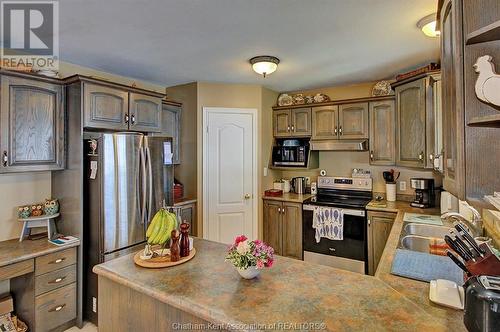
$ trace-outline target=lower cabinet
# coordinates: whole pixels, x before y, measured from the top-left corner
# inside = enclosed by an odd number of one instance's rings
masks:
[[[393,223],[396,217],[397,213],[377,212],[368,211],[368,272],[370,275],[374,275],[378,266],[388,238],[392,228]]]
[[[191,225],[190,230],[190,235],[198,236],[197,231],[196,208],[196,201],[189,201],[185,202],[181,202],[173,205],[177,208],[179,208],[178,215],[180,215],[182,221],[185,222],[184,221],[190,224]]]
[[[264,199],[264,208],[263,229],[264,241],[274,248],[276,254],[292,258],[299,259],[303,259],[302,246],[302,203],[284,202]]]

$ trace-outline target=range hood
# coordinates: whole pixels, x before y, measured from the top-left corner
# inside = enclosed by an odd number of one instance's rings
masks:
[[[311,150],[322,151],[368,151],[368,139],[363,139],[361,140],[310,140],[310,146]]]

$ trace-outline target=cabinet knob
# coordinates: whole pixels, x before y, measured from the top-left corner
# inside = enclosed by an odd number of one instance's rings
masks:
[[[334,129],[334,134],[337,135],[338,131],[337,126],[335,126]]]
[[[425,152],[421,151],[418,157],[418,158],[422,163],[424,159],[424,153]]]
[[[369,218],[368,220],[368,226],[372,225],[371,224],[371,220]]]
[[[245,200],[246,198],[247,200],[251,198],[251,195],[248,193],[247,192],[244,196]]]
[[[340,126],[339,129],[339,134],[342,135],[343,135],[342,130],[342,126]]]
[[[127,114],[126,113],[124,117],[124,121],[127,125],[129,122],[129,115]]]
[[[278,213],[281,213],[281,208],[276,209],[278,210]]]
[[[432,161],[433,161],[435,157],[432,153],[430,154],[429,155],[429,160]]]
[[[370,160],[373,161],[374,159],[374,153],[372,149],[370,152]]]
[[[329,247],[329,251],[334,252],[336,251],[336,249],[331,247]]]
[[[53,308],[48,310],[50,312],[57,312],[63,309],[66,305],[67,304],[61,304],[63,305],[59,305]]]
[[[293,124],[291,127],[291,129],[294,133],[295,132],[295,128]]]
[[[133,113],[131,116],[131,123],[132,125],[135,124],[136,121],[135,116]]]
[[[8,163],[8,156],[7,151],[3,151],[2,158],[2,163],[4,167],[7,167]]]

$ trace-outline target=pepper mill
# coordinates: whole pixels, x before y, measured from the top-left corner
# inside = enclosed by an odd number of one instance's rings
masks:
[[[180,235],[178,230],[174,229],[171,233],[170,257],[171,262],[176,262],[180,260],[180,247],[179,245]]]
[[[189,233],[190,224],[186,222],[184,222],[180,225],[180,229],[182,236],[180,246],[180,253],[181,257],[185,257],[189,256],[190,252],[190,248]]]

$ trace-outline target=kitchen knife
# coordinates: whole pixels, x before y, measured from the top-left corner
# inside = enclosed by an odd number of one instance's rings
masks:
[[[465,261],[470,260],[473,258],[472,256],[463,250],[463,248],[458,245],[449,235],[445,235],[444,238],[445,241],[451,249],[453,249],[456,253],[460,255],[460,257],[464,259]]]
[[[475,261],[475,258],[479,256],[478,255],[473,253],[475,253],[475,250],[471,250],[471,249],[464,240],[463,238],[458,231],[454,229],[450,229],[450,234],[454,235],[455,237],[454,239],[457,244],[467,253],[471,256],[473,261]]]
[[[470,277],[471,275],[467,268],[460,260],[457,256],[450,251],[448,250],[446,250],[446,252],[447,256],[451,258],[456,265],[460,268]]]
[[[455,224],[455,229],[462,233],[461,234],[465,241],[476,251],[477,251],[480,256],[483,257],[485,252],[482,248],[480,248],[476,242],[465,227],[460,223]]]

